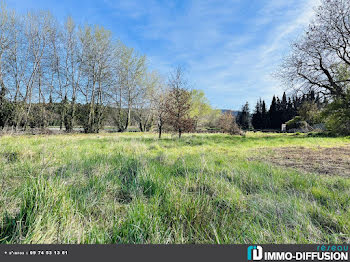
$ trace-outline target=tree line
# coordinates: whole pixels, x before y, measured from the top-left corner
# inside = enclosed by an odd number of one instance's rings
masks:
[[[281,98],[274,96],[269,109],[263,100],[258,101],[250,119],[249,113],[249,105],[247,104],[243,107],[238,119],[239,124],[245,128],[250,128],[249,118],[254,129],[280,129],[282,123],[294,123],[301,122],[309,124],[323,123],[331,133],[339,135],[350,135],[350,2],[346,0],[321,0],[321,4],[315,11],[315,15],[304,34],[292,43],[290,54],[284,59],[276,75],[281,79],[284,86],[288,88],[293,95],[288,99],[285,93]]]
[[[277,96],[273,96],[270,106],[268,107],[265,100],[259,99],[256,104],[253,113],[251,114],[248,102],[243,106],[240,112],[238,112],[237,122],[240,127],[246,130],[249,129],[261,130],[265,129],[274,130],[281,130],[281,126],[290,120],[301,115],[306,116],[305,110],[311,110],[316,107],[316,110],[320,110],[329,102],[312,91],[310,93],[299,96],[294,95],[288,98],[285,92],[284,92],[281,99]],[[307,119],[310,124],[315,124],[315,119]]]
[[[227,113],[212,109],[203,92],[190,89],[185,72],[181,67],[176,67],[167,77],[161,76],[158,72],[149,70],[146,56],[127,46],[119,40],[115,40],[111,32],[100,26],[94,25],[77,25],[72,18],[67,18],[64,23],[60,23],[48,12],[29,12],[25,15],[18,14],[13,10],[7,9],[3,2],[0,6],[0,128],[10,128],[14,130],[25,130],[30,127],[44,129],[51,125],[56,125],[68,132],[72,132],[74,127],[81,126],[86,133],[97,133],[106,125],[112,125],[120,132],[127,131],[130,125],[137,126],[140,131],[147,131],[155,126],[160,136],[163,131],[176,131],[180,137],[182,133],[196,130],[223,131],[237,134],[236,122],[244,129],[280,129],[281,124],[298,116],[311,123],[322,120],[330,131],[339,134],[350,134],[350,2],[343,0],[322,0],[315,17],[303,36],[299,38],[293,43],[291,53],[284,60],[277,75],[295,94],[289,98],[284,94],[281,98],[274,96],[268,109],[264,100],[259,100],[252,115],[248,104],[244,105],[236,120]]]
[[[66,132],[71,132],[77,121],[77,112],[85,116],[78,118],[86,133],[98,132],[102,127],[107,106],[115,108],[115,122],[119,131],[124,131],[129,127],[132,108],[139,108],[146,105],[143,101],[148,95],[149,90],[155,86],[158,80],[155,72],[149,72],[146,67],[146,57],[137,53],[134,49],[128,47],[121,42],[113,40],[111,32],[98,25],[89,25],[79,26],[69,17],[62,25],[48,12],[30,12],[25,15],[19,15],[8,9],[2,2],[0,13],[0,102],[1,106],[0,127],[11,126],[16,129],[25,129],[29,126],[45,128],[53,121],[52,114],[58,114],[60,126],[64,126]]]
[[[318,95],[315,95],[315,92],[311,91],[310,93],[299,96],[287,97],[285,92],[281,99],[277,96],[273,96],[269,109],[267,109],[265,101],[260,99],[257,103],[255,107],[254,113],[252,115],[252,124],[255,129],[276,129],[280,130],[282,125],[286,123],[293,118],[302,114],[302,110],[306,107],[310,105],[315,105],[317,109],[321,109],[323,107],[327,104],[327,100],[325,100]],[[309,124],[316,124],[309,119],[308,119]]]
[[[9,128],[16,131],[37,128],[45,129],[49,126],[58,126],[67,132],[72,132],[75,126],[81,126],[86,133],[97,133],[106,125],[113,125],[118,132],[126,131],[132,125],[138,127],[140,131],[148,131],[155,125],[160,137],[164,130],[176,131],[180,138],[182,133],[205,127],[217,129],[220,113],[212,108],[201,90],[191,90],[184,68],[176,67],[165,77],[149,69],[146,56],[127,46],[119,40],[115,40],[111,32],[99,25],[77,25],[70,16],[63,23],[59,23],[48,11],[28,12],[25,16],[9,9],[2,1],[0,7],[0,128]]]

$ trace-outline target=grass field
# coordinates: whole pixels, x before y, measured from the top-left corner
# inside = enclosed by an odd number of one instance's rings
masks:
[[[350,178],[346,174],[329,172],[325,174],[314,173],[310,170],[297,169],[292,166],[286,167],[278,162],[269,163],[269,156],[281,147],[289,147],[294,149],[302,147],[312,151],[347,147],[350,143],[350,138],[326,138],[301,135],[249,133],[245,137],[216,134],[187,134],[180,140],[169,135],[159,141],[154,134],[127,133],[123,134],[32,136],[0,136],[0,243],[241,243],[350,243]]]

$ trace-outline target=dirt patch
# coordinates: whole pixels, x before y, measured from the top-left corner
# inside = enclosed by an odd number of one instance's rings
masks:
[[[260,156],[256,156],[248,160],[259,160],[280,166],[294,168],[302,171],[322,174],[331,175],[337,175],[350,177],[350,145],[340,147],[326,148],[319,147],[317,148],[293,147],[288,147],[259,149]]]

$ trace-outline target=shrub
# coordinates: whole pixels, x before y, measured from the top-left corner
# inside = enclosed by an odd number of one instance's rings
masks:
[[[286,123],[286,127],[287,131],[291,132],[307,132],[312,131],[312,129],[308,123],[306,121],[302,120],[302,117],[298,116],[295,117],[287,122]]]
[[[3,128],[12,121],[13,117],[13,104],[12,104],[8,101],[5,98],[4,100],[0,100],[0,129]]]
[[[232,135],[242,135],[244,134],[237,124],[235,118],[230,112],[226,112],[220,116],[219,123],[220,130],[224,133],[228,133]]]
[[[309,124],[312,125],[322,122],[320,120],[320,111],[316,103],[314,102],[304,102],[301,106],[298,112],[301,118]]]
[[[291,129],[298,128],[300,126],[300,122],[303,122],[301,117],[299,116],[297,116],[292,119],[286,122],[286,127],[287,129]]]
[[[336,135],[350,135],[350,92],[349,92],[342,98],[335,99],[332,103],[331,103],[327,106],[323,113],[323,115],[325,119],[327,129],[332,133]]]

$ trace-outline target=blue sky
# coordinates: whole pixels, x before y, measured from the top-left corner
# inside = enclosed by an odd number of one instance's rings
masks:
[[[278,81],[273,78],[272,74],[280,63],[282,57],[288,53],[289,43],[302,32],[312,17],[314,7],[318,5],[319,0],[178,0],[98,0],[6,0],[8,6],[22,12],[41,9],[50,10],[61,22],[70,14],[78,23],[99,24],[112,31],[115,37],[120,39],[125,43],[148,56],[150,68],[159,70],[164,76],[175,66],[179,64],[187,69],[188,77],[193,88],[204,90],[212,105],[217,108],[238,109],[248,100],[252,110],[259,97],[266,99],[269,104],[273,94],[281,95],[284,89]]]

